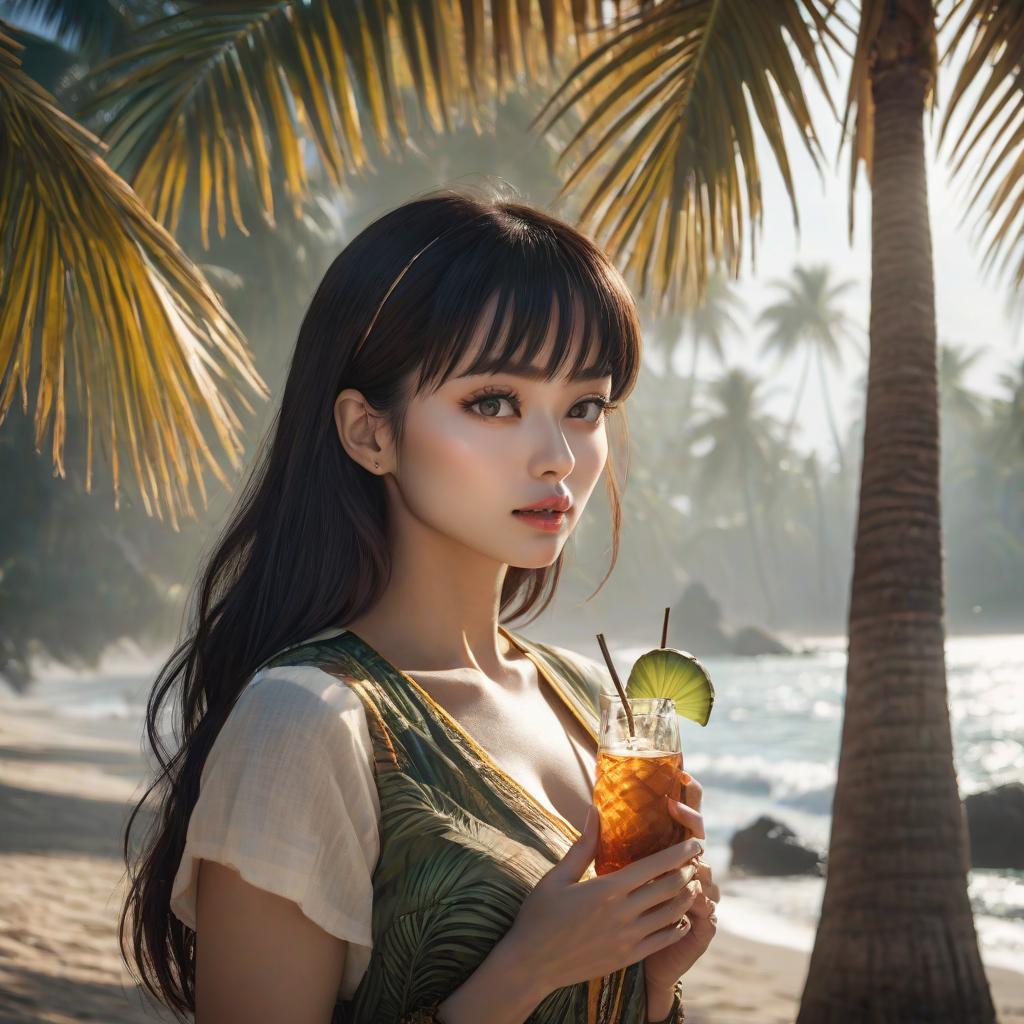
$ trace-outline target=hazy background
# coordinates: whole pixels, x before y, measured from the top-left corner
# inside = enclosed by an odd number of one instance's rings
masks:
[[[801,635],[845,633],[859,462],[867,343],[869,200],[861,174],[854,244],[846,243],[847,168],[833,166],[839,131],[819,93],[810,88],[829,165],[821,179],[796,142],[791,149],[803,228],[797,238],[781,179],[765,154],[765,225],[754,270],[748,254],[741,279],[729,283],[713,315],[722,355],[697,333],[692,317],[658,318],[641,298],[646,350],[641,384],[626,405],[632,439],[621,554],[614,574],[594,601],[580,605],[607,569],[609,535],[603,489],[598,489],[570,545],[572,556],[555,609],[539,624],[608,628],[613,620],[624,638],[650,619],[653,638],[663,605],[674,605],[689,582],[702,582],[726,624],[762,626],[798,645]],[[214,481],[210,509],[179,533],[144,516],[129,492],[115,515],[105,465],[87,497],[77,468],[85,434],[80,421],[69,421],[68,480],[52,480],[48,457],[32,451],[24,417],[14,408],[0,431],[0,470],[5,496],[0,508],[0,670],[18,686],[28,681],[32,649],[86,664],[119,637],[134,637],[154,649],[177,634],[186,590],[231,500]],[[944,360],[943,497],[949,631],[1019,630],[1024,606],[1024,359],[1004,282],[984,279],[980,246],[972,244],[943,162],[932,159],[930,181],[940,342],[951,356]],[[497,112],[493,136],[417,137],[403,162],[376,159],[377,173],[340,194],[325,191],[300,223],[284,217],[273,232],[256,222],[250,239],[231,232],[203,253],[195,224],[185,220],[178,237],[207,273],[246,333],[274,396],[250,424],[250,453],[276,406],[304,308],[327,264],[355,233],[386,210],[435,185],[505,181],[528,202],[548,206],[557,192],[556,145],[526,133],[525,126],[546,94],[511,97]],[[769,332],[761,312],[783,299],[789,304],[775,339],[791,356],[764,351]],[[83,66],[73,65],[53,81],[58,95],[73,96]],[[688,635],[682,621],[673,640],[699,648],[704,633]],[[838,358],[815,361],[825,334]],[[845,457],[840,469],[828,407]],[[796,411],[788,443],[784,428]],[[838,97],[844,68],[832,85]],[[571,220],[574,200],[561,213]]]
[[[523,631],[599,658],[594,632],[604,632],[621,671],[659,639],[662,609],[673,607],[670,643],[700,655],[716,684],[716,705],[708,728],[681,721],[686,764],[704,784],[710,860],[723,880],[722,927],[770,942],[810,949],[823,886],[821,878],[744,879],[727,876],[730,836],[763,813],[782,819],[811,847],[826,850],[845,684],[847,611],[859,477],[868,315],[870,197],[862,174],[857,188],[855,241],[847,243],[847,162],[834,166],[840,131],[814,87],[807,88],[829,162],[820,177],[794,138],[790,149],[803,229],[797,237],[782,182],[762,146],[765,218],[755,267],[747,254],[740,280],[714,285],[710,307],[668,320],[639,298],[646,348],[641,380],[625,407],[631,434],[630,472],[624,493],[622,543],[616,570],[594,600],[585,602],[608,568],[610,533],[603,486],[596,491],[572,539],[560,592],[550,611]],[[83,492],[85,426],[73,411],[68,419],[67,479],[53,479],[49,453],[34,453],[28,421],[16,405],[0,429],[0,678],[7,681],[0,718],[42,708],[94,742],[138,743],[147,693],[180,628],[189,589],[234,499],[211,480],[211,506],[179,532],[144,515],[129,485],[115,513],[106,459],[100,458],[92,495]],[[929,177],[942,383],[942,470],[950,708],[961,795],[1024,779],[1024,352],[1007,282],[982,273],[982,249],[961,219],[966,202],[931,147]],[[558,191],[557,145],[525,132],[548,92],[510,96],[482,137],[467,129],[446,139],[418,135],[401,163],[374,156],[378,172],[340,194],[323,188],[300,222],[282,213],[275,231],[249,216],[250,238],[231,232],[203,252],[188,202],[178,239],[204,270],[245,333],[273,396],[247,423],[250,456],[277,407],[301,318],[324,269],[350,238],[382,213],[435,186],[505,182],[525,201],[546,208]],[[972,870],[969,889],[985,961],[1020,969],[1024,959],[1024,872]],[[89,60],[53,56],[49,28],[36,23],[37,43],[26,52],[26,65],[71,109]],[[841,63],[831,85],[838,102],[847,70]],[[558,212],[571,222],[579,197]]]

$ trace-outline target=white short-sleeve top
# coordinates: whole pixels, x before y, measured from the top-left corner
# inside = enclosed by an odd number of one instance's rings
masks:
[[[328,932],[349,942],[338,998],[350,999],[364,974],[372,951],[372,877],[380,852],[380,805],[374,777],[372,747],[362,702],[347,685],[315,666],[282,666],[258,670],[242,689],[211,749],[201,774],[199,797],[190,815],[184,851],[172,886],[170,909],[185,926],[196,929],[196,886],[200,859],[207,858],[234,868],[251,884],[296,902],[306,916]],[[309,639],[318,639],[340,632],[334,628]]]

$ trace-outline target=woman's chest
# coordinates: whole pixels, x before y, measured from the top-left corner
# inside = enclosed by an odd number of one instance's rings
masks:
[[[546,684],[528,694],[467,693],[465,687],[448,687],[433,681],[430,688],[431,696],[513,781],[548,809],[557,812],[581,832],[592,799],[596,756],[594,739],[565,704]]]

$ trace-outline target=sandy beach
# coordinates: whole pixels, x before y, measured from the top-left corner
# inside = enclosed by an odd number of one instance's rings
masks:
[[[125,884],[120,842],[131,804],[142,792],[147,769],[134,736],[136,723],[107,719],[70,719],[56,716],[41,700],[0,694],[0,1024],[93,1021],[128,1024],[174,1019],[148,1001],[122,964],[115,932]],[[703,1024],[781,1024],[794,1021],[806,970],[806,953],[749,939],[728,930],[728,879],[725,865],[711,865],[722,878],[721,928],[709,952],[687,977],[687,1020]],[[1002,1024],[1024,1023],[1024,975],[990,965],[988,975]]]

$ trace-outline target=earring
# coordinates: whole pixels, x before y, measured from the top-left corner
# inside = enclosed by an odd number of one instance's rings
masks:
[[[379,468],[379,462],[375,460],[374,464],[375,466],[375,468]]]

